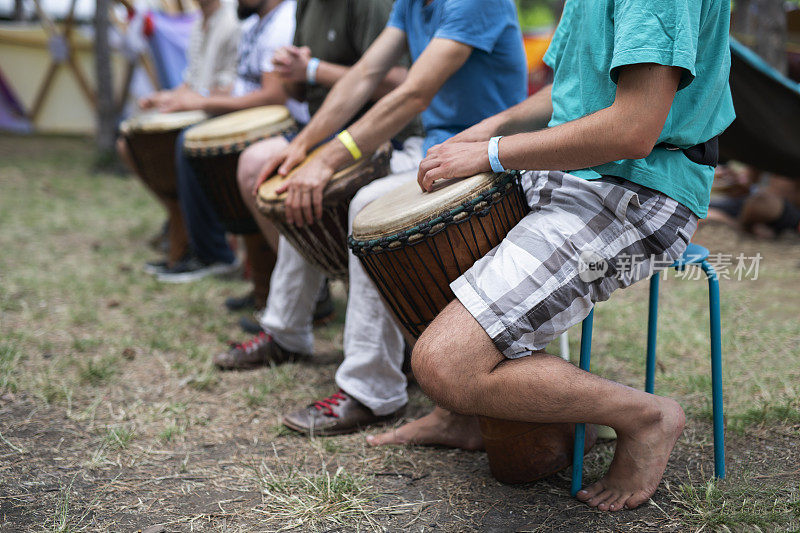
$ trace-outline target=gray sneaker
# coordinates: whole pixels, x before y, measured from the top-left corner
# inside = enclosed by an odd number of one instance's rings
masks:
[[[232,274],[238,271],[241,265],[238,259],[231,263],[224,263],[220,262],[212,263],[207,263],[196,257],[190,257],[163,271],[157,274],[157,279],[162,282],[171,283],[185,283],[198,280],[210,275],[222,276]]]

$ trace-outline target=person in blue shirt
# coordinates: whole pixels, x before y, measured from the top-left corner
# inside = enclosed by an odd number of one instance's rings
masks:
[[[413,351],[412,368],[422,388],[439,405],[434,412],[395,431],[372,438],[374,443],[398,442],[437,443],[447,434],[452,443],[469,443],[477,431],[476,416],[531,422],[588,422],[614,427],[618,436],[615,456],[605,476],[576,495],[581,501],[606,512],[634,508],[647,501],[656,490],[684,424],[684,413],[676,401],[639,391],[593,375],[543,351],[549,342],[587,316],[596,302],[606,300],[611,293],[668,266],[683,253],[699,219],[706,215],[714,172],[713,141],[735,118],[728,83],[730,62],[728,38],[730,9],[729,0],[569,0],[545,58],[554,71],[554,85],[429,150],[418,171],[418,182],[426,191],[437,181],[503,169],[561,169],[524,173],[523,184],[531,211],[498,246],[451,285],[456,297],[422,334]]]
[[[392,174],[361,189],[350,203],[350,222],[363,206],[401,184],[415,180],[422,155],[432,146],[489,117],[523,101],[526,95],[526,62],[515,6],[512,0],[397,0],[384,30],[351,69],[335,85],[302,133],[263,165],[261,180],[277,171],[285,175],[305,159],[315,145],[325,143],[317,156],[298,169],[285,184],[287,220],[301,227],[322,216],[322,192],[335,171],[378,149],[420,114],[426,134],[414,151],[405,146],[403,162],[392,159]],[[335,375],[338,392],[284,417],[284,423],[295,430],[318,435],[346,433],[400,416],[408,400],[406,376],[403,371],[404,347],[403,335],[359,261],[351,254],[349,261],[349,291],[343,344],[345,359]],[[313,338],[310,313],[324,276],[288,245],[279,247],[279,258],[270,286],[297,287],[290,305],[276,304],[277,293],[271,292],[261,323],[266,333],[214,359],[218,366],[241,368],[287,361],[295,354],[312,352]],[[368,101],[391,68],[409,52],[413,63],[402,83],[371,106],[367,112],[330,141]]]

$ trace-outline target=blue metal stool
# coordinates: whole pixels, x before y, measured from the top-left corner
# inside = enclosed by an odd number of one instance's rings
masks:
[[[715,476],[721,479],[725,477],[723,413],[722,376],[721,319],[718,277],[712,265],[707,261],[710,252],[704,247],[690,243],[680,259],[674,262],[670,267],[682,271],[689,265],[699,265],[707,275],[709,287],[710,329],[714,447]],[[657,315],[660,275],[653,275],[650,282],[645,391],[653,394],[656,366],[656,349]],[[571,493],[574,497],[581,488],[583,469],[583,455],[585,435],[585,424],[576,424]],[[582,322],[580,357],[579,367],[588,372],[590,367],[593,311]]]

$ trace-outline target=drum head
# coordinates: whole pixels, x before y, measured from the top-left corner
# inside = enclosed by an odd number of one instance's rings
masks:
[[[410,229],[451,211],[467,201],[480,195],[491,188],[503,174],[483,173],[472,177],[445,181],[430,192],[423,192],[416,180],[405,184],[397,188],[367,205],[356,217],[353,223],[353,239],[357,241],[366,241],[391,236]]]
[[[294,124],[288,110],[285,106],[274,105],[251,108],[223,115],[209,120],[188,130],[185,135],[185,148],[189,150],[196,149],[218,148],[243,143],[250,143],[285,131]]]
[[[365,157],[343,169],[335,173],[326,187],[323,198],[323,204],[350,191],[354,194],[358,189],[373,179],[384,176],[386,172],[378,172],[378,162],[384,159],[388,162],[392,148],[388,144],[383,146],[370,157]],[[287,193],[276,194],[275,190],[284,183],[296,172],[310,161],[323,148],[321,147],[313,151],[304,162],[285,177],[276,175],[264,182],[260,187],[258,193],[260,207],[268,212],[282,212]],[[366,167],[373,167],[374,169],[367,172]],[[353,179],[358,183],[345,183]],[[375,172],[381,174],[376,176]]]
[[[183,129],[203,121],[208,117],[205,112],[195,110],[172,113],[166,113],[150,112],[129,118],[120,124],[120,130],[123,134],[136,133],[158,133]]]

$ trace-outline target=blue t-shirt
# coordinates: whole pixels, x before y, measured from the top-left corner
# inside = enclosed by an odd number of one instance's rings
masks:
[[[730,0],[567,0],[562,18],[544,60],[556,72],[552,93],[553,109],[550,127],[580,118],[610,106],[614,101],[619,68],[626,65],[649,63],[680,67],[683,71],[678,90],[658,142],[684,148],[703,143],[720,134],[735,118],[728,81],[730,65],[729,40]],[[577,176],[592,179],[605,175],[617,176],[659,191],[681,203],[701,218],[706,217],[714,171],[713,167],[691,162],[682,151],[658,147],[644,159],[618,161],[582,170],[568,169]]]
[[[456,41],[472,47],[473,51],[463,66],[446,81],[429,106],[421,115],[426,137],[423,148],[425,152],[432,146],[440,143],[463,130],[524,100],[527,95],[527,65],[515,6],[512,0],[434,0],[426,6],[424,0],[396,0],[387,25],[405,31],[412,60],[416,61],[433,38],[441,38]]]

